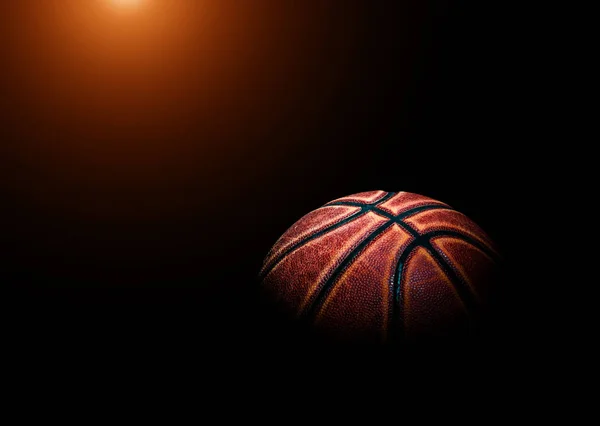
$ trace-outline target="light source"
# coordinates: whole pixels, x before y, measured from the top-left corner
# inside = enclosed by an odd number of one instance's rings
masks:
[[[139,6],[143,3],[143,0],[107,0],[111,3],[116,7],[123,9],[131,9],[135,8]]]

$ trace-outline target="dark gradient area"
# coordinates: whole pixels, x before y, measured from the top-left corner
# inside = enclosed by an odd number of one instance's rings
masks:
[[[12,327],[45,336],[57,333],[72,341],[91,337],[125,342],[152,341],[162,347],[181,346],[214,353],[232,347],[252,353],[266,347],[305,346],[316,341],[283,321],[263,305],[254,288],[264,256],[282,233],[304,214],[334,199],[367,190],[410,191],[443,201],[478,223],[498,243],[509,265],[517,236],[513,228],[516,190],[510,182],[515,133],[511,81],[510,29],[503,24],[507,12],[499,2],[453,1],[197,1],[153,1],[137,16],[116,16],[99,2],[22,0],[0,6],[2,141],[0,148],[0,184],[2,236],[1,280],[8,289]],[[514,290],[520,283],[513,279],[502,292],[481,340],[495,347],[511,344],[516,327],[528,327],[520,318]],[[514,312],[510,320],[499,313]]]

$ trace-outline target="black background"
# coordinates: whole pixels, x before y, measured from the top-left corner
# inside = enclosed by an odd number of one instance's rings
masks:
[[[516,95],[518,68],[514,28],[506,18],[512,13],[497,2],[455,1],[394,1],[358,2],[321,0],[316,2],[255,1],[253,13],[270,15],[262,35],[276,41],[253,66],[257,74],[286,76],[262,81],[261,89],[246,87],[231,98],[243,106],[221,116],[221,128],[194,125],[209,113],[192,97],[180,106],[186,115],[172,140],[201,141],[214,147],[207,160],[206,152],[181,150],[172,156],[175,165],[184,155],[188,167],[199,172],[178,176],[175,167],[152,181],[123,177],[124,182],[93,184],[82,178],[86,167],[71,172],[17,159],[20,143],[33,145],[81,137],[80,132],[53,133],[53,115],[29,108],[15,88],[10,37],[3,39],[7,59],[3,82],[5,115],[2,164],[2,281],[8,284],[9,326],[20,334],[78,345],[81,341],[110,343],[110,347],[149,345],[156,351],[224,356],[275,353],[292,344],[293,352],[314,343],[269,312],[258,296],[256,277],[265,254],[281,234],[304,214],[337,197],[369,190],[410,191],[444,201],[473,219],[498,243],[511,269],[517,256],[514,201],[523,189],[513,185],[520,102]],[[496,349],[513,346],[530,326],[521,306],[529,285],[513,275],[498,299],[488,333],[480,339]],[[80,213],[79,205],[87,203],[109,212],[105,216]],[[22,130],[43,121],[45,127],[31,134]],[[19,6],[5,6],[8,20]],[[249,7],[226,2],[224,8]],[[68,178],[52,180],[54,171]],[[254,104],[262,119],[253,115]],[[127,137],[136,139],[135,129]]]

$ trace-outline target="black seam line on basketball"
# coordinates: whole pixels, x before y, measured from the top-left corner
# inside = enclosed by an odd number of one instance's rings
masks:
[[[380,199],[371,204],[365,204],[355,203],[354,207],[359,207],[362,209],[354,213],[348,217],[341,221],[333,224],[316,233],[309,236],[302,240],[297,242],[271,261],[269,266],[259,275],[259,279],[264,279],[284,257],[314,239],[347,223],[365,214],[372,209],[376,205],[384,202],[395,195],[395,192],[389,192]],[[327,204],[323,207],[331,206],[333,204]]]
[[[431,240],[435,238],[444,237],[450,237],[459,239],[471,245],[480,250],[490,257],[493,261],[498,261],[498,256],[483,244],[467,235],[454,231],[432,231],[418,237],[412,241],[406,246],[398,258],[393,281],[392,295],[393,299],[391,319],[388,329],[388,336],[390,337],[394,335],[403,333],[404,327],[404,323],[401,316],[404,309],[404,294],[402,291],[402,276],[404,273],[404,267],[407,260],[411,253],[418,247],[423,247],[427,248],[427,245],[431,246]],[[431,249],[438,253],[432,246]],[[426,240],[426,244],[422,243]],[[448,265],[453,271],[452,267]]]
[[[363,203],[355,201],[333,201],[326,204],[322,207],[326,207],[334,205],[350,205],[359,207],[372,206],[376,206],[385,202],[397,194],[394,192],[388,192],[382,197],[374,201],[370,202],[365,202]]]
[[[432,245],[429,240],[423,247],[429,252],[451,282],[459,297],[464,305],[468,315],[470,315],[477,312],[477,303],[474,295],[468,284],[440,254]]]
[[[338,203],[326,205],[329,206],[343,206],[360,207],[367,210],[391,220],[395,220],[395,216],[379,208],[374,205],[367,205],[358,203],[348,202],[342,202]]]
[[[416,238],[404,248],[398,259],[393,278],[392,297],[393,302],[390,323],[388,326],[388,338],[391,338],[395,335],[404,335],[404,323],[401,316],[403,312],[404,295],[401,288],[402,278],[404,271],[404,265],[413,250],[421,245],[420,238]]]
[[[371,205],[375,206],[381,204],[385,202],[391,198],[396,195],[396,192],[388,192],[385,196],[381,198],[381,199],[371,203],[368,204]]]
[[[334,270],[326,281],[318,291],[312,303],[303,310],[300,314],[301,317],[306,319],[311,318],[314,320],[318,311],[331,293],[340,276],[362,253],[368,245],[395,223],[392,221],[387,221],[376,229],[346,256]]]
[[[414,237],[417,238],[421,235],[419,232],[408,224],[397,218],[396,218],[395,222]]]
[[[461,240],[480,250],[494,261],[494,262],[499,263],[501,259],[500,255],[483,243],[474,238],[467,235],[463,233],[457,231],[443,230],[438,231],[431,231],[423,235],[429,235],[431,239],[438,237],[453,237]]]
[[[405,269],[405,264],[408,258],[417,247],[423,247],[432,253],[433,256],[438,255],[438,259],[442,259],[445,265],[452,270],[452,274],[456,277],[455,280],[463,281],[454,271],[452,267],[445,262],[442,257],[432,245],[430,240],[440,237],[451,237],[459,239],[479,249],[495,261],[498,261],[498,256],[483,244],[472,238],[459,232],[453,231],[432,231],[418,237],[406,246],[399,257],[394,276],[392,294],[393,299],[391,321],[388,327],[388,336],[397,335],[403,333],[404,327],[404,323],[401,316],[404,309],[404,294],[401,287],[403,274]],[[456,284],[452,277],[447,274],[449,278],[453,283],[456,289]]]
[[[294,251],[313,240],[350,222],[368,213],[367,209],[362,209],[353,213],[348,217],[325,228],[320,231],[305,238],[295,243],[275,258],[259,277],[260,279],[264,279],[285,257]]]
[[[373,205],[365,205],[360,203],[350,202],[336,202],[331,204],[327,204],[326,206],[343,206],[362,207],[360,208],[368,207],[372,211],[377,214],[384,217],[395,220],[401,220],[418,213],[429,210],[450,210],[455,211],[452,207],[439,204],[430,204],[416,207],[406,211],[396,216],[388,212]]]

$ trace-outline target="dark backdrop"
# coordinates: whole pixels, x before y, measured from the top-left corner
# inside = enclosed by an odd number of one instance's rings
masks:
[[[0,173],[2,205],[2,281],[9,286],[10,326],[35,332],[35,336],[66,336],[69,341],[100,338],[122,342],[154,342],[161,348],[179,345],[204,352],[234,346],[238,353],[251,353],[266,345],[277,348],[298,338],[263,305],[255,293],[256,277],[265,254],[280,235],[301,216],[335,198],[367,190],[410,191],[441,200],[470,216],[496,240],[510,264],[515,249],[511,218],[515,193],[512,177],[518,102],[514,97],[511,29],[501,3],[470,1],[227,1],[201,7],[201,2],[174,1],[159,23],[116,24],[100,6],[81,6],[86,2],[29,0],[2,6],[2,91],[3,113]],[[509,342],[516,323],[497,314],[490,340]],[[519,312],[513,299],[505,296],[502,311]]]

